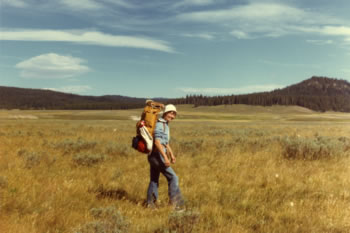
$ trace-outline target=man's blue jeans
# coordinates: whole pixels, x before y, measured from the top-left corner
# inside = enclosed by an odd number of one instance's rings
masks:
[[[148,156],[148,160],[150,165],[150,183],[148,188],[147,197],[147,203],[152,205],[158,199],[158,195],[159,177],[161,172],[166,178],[168,183],[168,194],[170,199],[170,203],[177,205],[182,205],[183,201],[181,193],[179,188],[177,175],[171,167],[166,167],[164,164],[164,160],[159,152],[152,152],[152,154]]]

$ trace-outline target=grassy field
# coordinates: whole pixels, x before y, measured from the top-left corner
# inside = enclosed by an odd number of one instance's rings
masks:
[[[146,209],[144,205],[149,179],[149,167],[146,155],[138,153],[129,146],[135,133],[135,117],[140,115],[141,110],[114,111],[40,111],[0,110],[0,232],[18,233],[67,232],[114,232],[147,232],[151,233],[180,232],[277,232],[281,233],[350,232],[350,114],[329,112],[317,113],[298,107],[258,107],[237,105],[210,107],[179,106],[178,119],[171,123],[171,144],[178,161],[173,167],[180,179],[180,187],[186,200],[186,212],[176,213],[168,206],[167,183],[163,176],[160,181],[160,200],[158,210]]]

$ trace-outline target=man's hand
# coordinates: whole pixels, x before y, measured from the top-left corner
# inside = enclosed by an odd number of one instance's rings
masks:
[[[175,164],[176,162],[176,158],[171,152],[171,163]]]
[[[165,158],[164,160],[164,164],[166,167],[170,167],[170,162],[168,158]]]
[[[169,144],[166,145],[167,150],[167,154],[169,155],[171,163],[173,163],[173,165],[176,161],[176,157],[175,157]]]
[[[161,155],[164,159],[164,164],[167,168],[168,167],[170,166],[170,162],[168,158],[166,153],[164,152],[164,148],[163,146],[157,138],[155,141],[155,145],[157,149],[160,153]]]

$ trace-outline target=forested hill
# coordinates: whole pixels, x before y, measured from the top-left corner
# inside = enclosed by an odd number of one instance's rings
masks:
[[[304,95],[309,96],[307,95],[314,96],[350,96],[350,83],[344,80],[340,80],[323,77],[313,77],[303,81],[297,84],[289,86],[280,90],[276,90],[272,93],[278,94],[289,95]]]
[[[344,80],[341,80],[324,77],[315,77],[315,76],[297,84],[289,86],[285,88],[276,90],[269,92],[257,93],[242,95],[216,96],[212,97],[197,95],[176,99],[175,103],[180,104],[193,104],[197,106],[204,105],[238,104],[257,105],[267,106],[276,105],[295,105],[305,107],[317,111],[331,111],[350,112],[350,83]]]
[[[4,87],[0,86],[0,109],[126,109],[143,107],[146,99],[113,95],[96,97],[97,96],[83,96],[39,89],[31,89],[11,87]]]

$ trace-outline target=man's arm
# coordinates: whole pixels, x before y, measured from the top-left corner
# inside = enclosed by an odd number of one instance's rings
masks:
[[[163,145],[159,142],[161,141],[157,139],[155,139],[155,143],[154,143],[157,149],[163,157],[164,159],[164,163],[166,167],[169,167],[170,166],[170,162],[166,154],[165,154]]]

